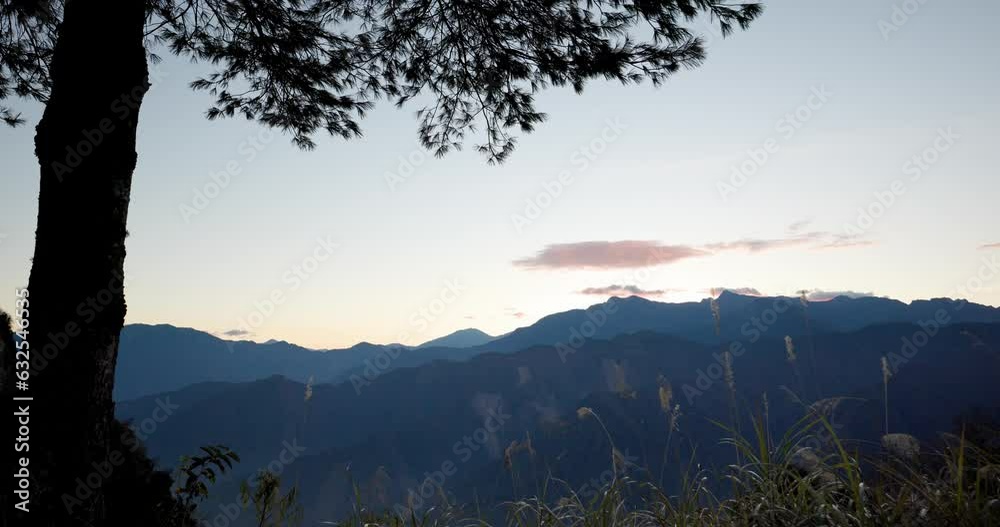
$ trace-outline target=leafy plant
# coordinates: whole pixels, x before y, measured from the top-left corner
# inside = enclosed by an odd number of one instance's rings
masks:
[[[271,471],[263,470],[258,474],[253,483],[245,482],[241,485],[241,500],[244,506],[253,505],[258,527],[282,527],[298,525],[301,520],[302,512],[301,507],[297,501],[297,488],[293,487],[286,493],[282,495],[280,477]]]
[[[208,496],[208,484],[214,484],[219,476],[232,469],[234,463],[240,460],[237,454],[224,445],[210,445],[200,447],[202,454],[188,457],[182,457],[176,480],[183,482],[175,489],[175,493],[182,502],[192,510],[201,500]]]

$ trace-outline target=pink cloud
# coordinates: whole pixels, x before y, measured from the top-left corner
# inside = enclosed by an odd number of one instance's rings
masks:
[[[846,248],[872,245],[872,242],[854,236],[820,231],[815,231],[793,235],[789,237],[768,239],[746,238],[734,241],[709,243],[702,246],[680,245],[668,245],[653,241],[630,240],[618,241],[594,241],[548,245],[533,256],[513,261],[515,266],[531,269],[578,269],[601,270],[642,267],[671,264],[687,259],[708,256],[725,251],[743,251],[754,253],[800,246],[816,249]]]
[[[985,244],[978,247],[982,250],[999,249],[1000,249],[1000,242],[995,243]]]
[[[708,255],[706,251],[683,245],[665,245],[652,241],[625,240],[627,241],[596,241],[548,245],[534,256],[514,261],[514,265],[531,269],[552,268],[604,269],[631,268],[673,263],[684,259]]]

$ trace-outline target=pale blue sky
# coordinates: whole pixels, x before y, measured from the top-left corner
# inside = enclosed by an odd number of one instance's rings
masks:
[[[545,91],[537,100],[550,119],[526,137],[507,164],[492,168],[471,147],[438,160],[418,151],[414,108],[379,107],[362,123],[366,138],[351,142],[323,137],[314,152],[298,151],[279,133],[249,159],[250,138],[258,138],[263,128],[241,120],[210,122],[201,117],[210,99],[186,89],[199,67],[168,57],[160,67],[165,76],[148,95],[141,114],[139,150],[129,221],[127,272],[128,322],[169,323],[222,333],[253,317],[256,303],[278,288],[288,299],[252,329],[252,339],[280,338],[315,347],[343,346],[360,341],[417,343],[466,326],[501,334],[554,311],[589,305],[603,299],[577,293],[584,288],[624,284],[665,291],[664,300],[698,299],[714,286],[753,287],[769,295],[807,289],[862,291],[904,299],[951,296],[997,252],[979,246],[1000,242],[996,203],[1000,187],[995,171],[1000,85],[998,70],[1000,4],[991,1],[773,0],[754,28],[724,41],[713,37],[704,67],[679,74],[661,88],[592,83],[581,97],[567,90]],[[0,306],[11,306],[15,289],[28,281],[38,186],[31,139],[40,108],[24,107],[30,126],[0,130],[3,181],[0,198],[0,293]],[[636,269],[528,269],[511,262],[532,257],[549,245],[593,241],[645,240],[706,250],[706,245],[749,239],[772,240],[764,251],[722,250],[636,273]],[[895,180],[905,181],[905,193],[856,240],[871,244],[816,249],[839,234]],[[537,219],[518,232],[511,218],[564,170],[574,179]],[[724,200],[716,186],[772,137],[777,148],[737,192]],[[230,162],[241,170],[205,209],[185,222],[180,210]],[[283,276],[315,250],[319,236],[340,245],[297,289]],[[942,129],[958,135],[915,182],[906,161],[932,147]],[[583,171],[576,153],[602,134],[609,119],[626,127]],[[878,24],[908,2],[920,7],[885,40]],[[424,159],[393,191],[385,179],[410,154]],[[811,116],[789,138],[779,120],[813,101]],[[990,281],[966,295],[978,302],[1000,305],[1000,287]],[[464,290],[448,303],[439,300],[450,279]],[[809,96],[820,88],[831,94],[822,105]],[[795,235],[788,226],[804,220],[812,221]],[[420,314],[446,305],[438,317]]]

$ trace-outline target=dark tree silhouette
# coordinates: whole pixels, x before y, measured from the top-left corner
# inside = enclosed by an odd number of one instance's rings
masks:
[[[111,398],[119,335],[126,311],[122,285],[127,213],[136,152],[136,125],[148,82],[147,61],[158,48],[216,66],[215,72],[190,84],[214,96],[208,119],[238,115],[287,132],[300,147],[313,148],[313,136],[320,131],[347,138],[361,134],[358,122],[378,99],[403,104],[423,94],[430,103],[418,111],[420,140],[438,155],[460,147],[467,134],[481,130],[479,149],[490,162],[503,162],[515,146],[515,131],[528,132],[546,117],[535,108],[534,95],[544,87],[570,85],[579,92],[590,79],[609,79],[628,84],[648,80],[657,84],[679,69],[698,65],[704,57],[703,42],[688,28],[697,17],[709,17],[725,34],[746,26],[762,12],[759,5],[706,0],[487,0],[155,0],[124,2],[65,0],[0,0],[0,118],[13,125],[21,119],[9,105],[15,96],[44,101],[45,111],[36,129],[35,144],[40,167],[38,229],[30,279],[32,344],[35,356],[32,390],[39,421],[33,432],[36,503],[49,525],[99,525],[106,516],[100,489],[70,516],[59,499],[107,455],[114,406]]]
[[[174,491],[174,480],[169,472],[158,468],[147,452],[141,441],[127,424],[114,419],[111,427],[110,446],[111,452],[120,452],[120,462],[102,486],[107,512],[105,519],[108,525],[129,525],[155,527],[194,527],[199,524],[195,518],[193,507],[183,501],[183,496]]]

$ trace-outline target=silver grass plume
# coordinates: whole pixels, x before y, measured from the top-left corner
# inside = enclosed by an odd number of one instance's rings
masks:
[[[714,298],[710,298],[710,306],[713,318],[714,325],[714,329],[717,336],[720,336],[721,332],[721,316],[719,304],[717,298],[712,297]]]
[[[672,388],[670,384],[667,384],[659,387],[659,398],[661,410],[665,413],[669,413],[671,411],[672,393]]]
[[[842,401],[849,399],[846,397],[830,397],[814,402],[808,406],[809,413],[817,418],[832,419],[834,413]]]
[[[798,290],[799,296],[799,300],[803,307],[808,307],[809,303],[808,296],[808,290],[800,290],[799,292]]]
[[[885,434],[881,439],[882,446],[892,455],[900,459],[914,461],[919,457],[920,449],[919,441],[912,435],[900,433]]]
[[[511,471],[513,467],[513,457],[516,453],[519,448],[519,443],[517,440],[513,440],[505,450],[504,453],[504,466],[506,470]]]
[[[789,363],[795,363],[797,358],[795,350],[795,346],[792,337],[786,335],[784,338],[785,344],[786,356]]]
[[[732,361],[733,360],[732,355],[728,350],[723,355],[724,379],[731,393],[735,395],[735,379]]]

